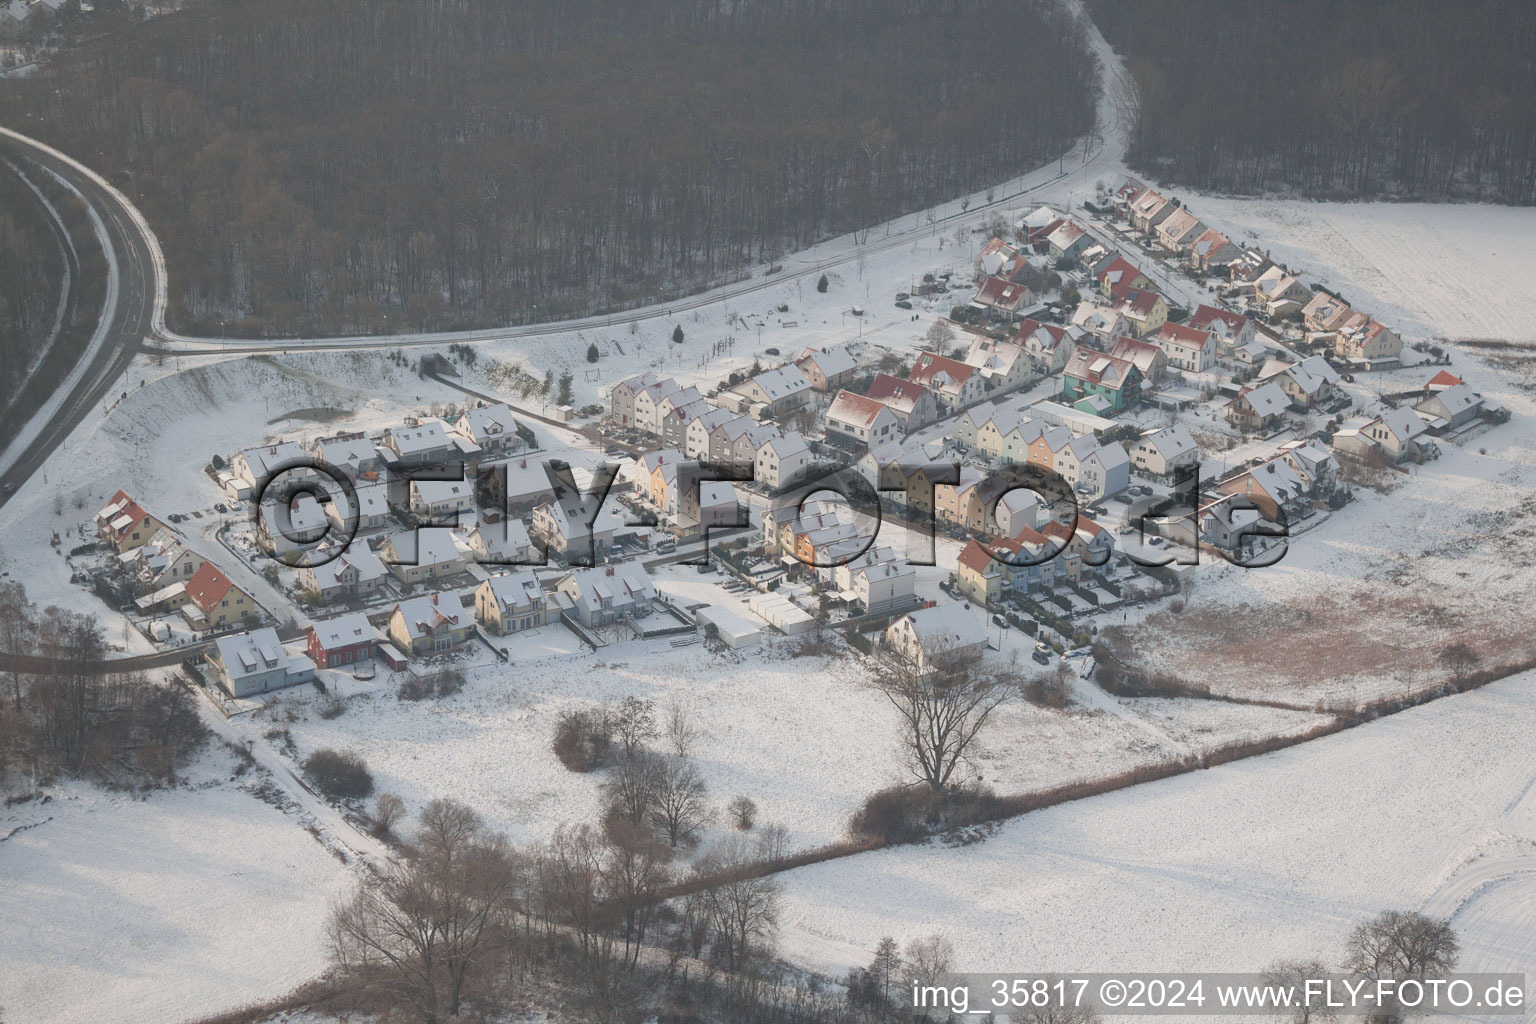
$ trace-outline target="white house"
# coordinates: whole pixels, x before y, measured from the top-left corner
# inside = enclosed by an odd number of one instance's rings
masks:
[[[591,627],[605,625],[630,617],[642,617],[651,613],[655,590],[648,575],[637,564],[622,564],[574,570],[562,577],[556,585],[557,590],[571,601],[571,615],[583,626]]]
[[[825,415],[826,439],[854,449],[873,447],[901,438],[903,434],[901,422],[893,412],[880,402],[842,389],[837,395]]]
[[[756,452],[754,481],[765,487],[774,490],[793,484],[805,474],[810,462],[810,451],[799,432],[792,431],[783,435],[777,435],[763,444]]]
[[[417,516],[448,521],[461,513],[467,513],[474,509],[474,483],[468,480],[412,480],[410,484],[410,495],[411,509]]]
[[[1199,449],[1187,429],[1181,423],[1144,434],[1131,451],[1131,458],[1136,471],[1153,477],[1167,477],[1183,467],[1196,465],[1199,461]]]
[[[496,522],[477,524],[464,538],[467,547],[476,562],[487,564],[525,564],[533,561],[534,553],[532,542],[527,527],[520,519],[506,517]]]
[[[231,697],[238,698],[308,682],[314,678],[314,664],[305,656],[288,654],[283,648],[274,629],[269,627],[220,637],[208,654],[208,660],[220,685]]]
[[[898,619],[887,629],[886,638],[899,654],[915,663],[919,671],[925,673],[952,666],[955,662],[978,658],[986,648],[986,636],[983,626],[968,604],[946,604],[911,612]]]
[[[469,409],[459,419],[455,426],[455,431],[480,448],[482,458],[497,458],[512,454],[522,447],[517,431],[517,423],[509,406],[505,402]]]

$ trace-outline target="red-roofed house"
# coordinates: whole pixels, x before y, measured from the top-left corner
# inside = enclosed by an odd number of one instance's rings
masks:
[[[988,607],[994,606],[1002,597],[1005,573],[1001,564],[975,539],[970,539],[957,559],[957,579],[960,589],[974,601]]]
[[[1034,295],[1027,286],[993,275],[983,282],[972,302],[973,306],[987,310],[993,317],[1010,321],[1020,318],[1034,301]]]
[[[147,542],[157,533],[166,528],[164,524],[149,514],[131,497],[123,490],[118,490],[110,502],[96,514],[95,521],[98,537],[103,541],[111,544],[119,554],[138,548]]]
[[[910,432],[920,429],[938,418],[939,410],[938,399],[929,389],[909,379],[878,373],[871,384],[866,396],[883,404],[894,413],[905,431]]]
[[[1207,305],[1200,305],[1188,321],[1188,325],[1193,328],[1210,332],[1221,345],[1229,349],[1242,347],[1254,341],[1256,334],[1252,321],[1242,314]]]
[[[935,393],[941,409],[947,412],[962,408],[982,399],[985,393],[985,381],[972,365],[932,353],[924,353],[915,360],[909,376],[911,380],[926,387]]]
[[[1427,382],[1425,390],[1431,393],[1435,393],[1465,382],[1448,371],[1441,370]]]
[[[825,417],[827,441],[855,449],[871,448],[899,439],[903,434],[901,421],[887,406],[877,400],[843,390],[838,392]]]
[[[1127,288],[1149,288],[1153,282],[1133,264],[1122,257],[1118,257],[1097,274],[1097,281],[1100,292],[1108,299],[1118,291]]]
[[[1133,364],[1148,383],[1157,383],[1162,377],[1169,360],[1163,349],[1154,344],[1129,337],[1123,336],[1117,338],[1109,353],[1113,357],[1125,360]]]
[[[228,577],[211,562],[206,562],[186,584],[187,604],[182,607],[182,613],[192,628],[198,630],[221,629],[248,622],[258,617],[259,610],[254,600],[230,581]]]
[[[1166,302],[1158,292],[1131,287],[1120,289],[1115,295],[1114,309],[1127,320],[1138,338],[1144,338],[1160,329],[1167,320],[1168,310]]]
[[[1164,323],[1152,340],[1167,354],[1170,363],[1178,368],[1194,372],[1203,372],[1213,364],[1216,358],[1217,348],[1215,338],[1209,332],[1174,323]]]

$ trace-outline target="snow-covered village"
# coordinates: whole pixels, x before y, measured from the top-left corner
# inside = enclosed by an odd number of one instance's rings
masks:
[[[0,157],[65,252],[35,352],[16,359],[0,463],[0,1017],[15,1022],[766,1021],[1006,1020],[1082,1024],[1129,1010],[1084,1004],[959,1003],[957,978],[1232,974],[1298,987],[1315,976],[1536,979],[1536,533],[1524,520],[1536,512],[1536,211],[1533,206],[1196,186],[1141,159],[1153,87],[1105,19],[1125,5],[1097,0],[1056,26],[1091,77],[1085,130],[1015,176],[756,255],[737,271],[627,303],[536,306],[509,326],[464,325],[384,299],[339,331],[271,330],[178,291],[192,267],[135,178],[0,105]],[[139,34],[204,16],[194,1],[116,29],[109,12],[17,1],[0,98],[51,76],[98,28]],[[1477,1021],[1536,1021],[1527,1001],[1419,1011]],[[1156,1012],[1309,1020],[1316,1006],[1223,1009]],[[1408,1010],[1354,1006],[1343,1013],[1396,1021]]]

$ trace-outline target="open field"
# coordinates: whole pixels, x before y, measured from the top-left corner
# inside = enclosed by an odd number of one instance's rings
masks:
[[[141,799],[80,784],[53,787],[48,802],[33,801],[0,808],[0,921],[0,1003],[8,1020],[36,1024],[100,1021],[166,1024],[285,992],[313,976],[323,949],[323,923],[332,897],[345,891],[353,875],[291,817],[242,789],[258,780],[250,773],[239,784],[229,781],[234,762],[227,753],[214,750],[193,767],[188,785]]]
[[[1280,957],[1307,955],[1334,962],[1352,924],[1385,908],[1428,909],[1450,916],[1466,943],[1467,968],[1529,972],[1536,963],[1536,906],[1530,884],[1536,873],[1536,764],[1530,759],[1530,723],[1536,715],[1536,675],[1527,674],[1284,751],[1043,811],[1007,824],[988,842],[964,847],[897,848],[798,870],[784,876],[789,901],[781,939],[795,961],[834,973],[868,962],[877,939],[889,933],[902,942],[937,931],[953,941],[961,969],[983,971],[1259,970]]]

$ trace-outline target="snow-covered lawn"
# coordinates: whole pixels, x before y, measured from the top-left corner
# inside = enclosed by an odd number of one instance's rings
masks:
[[[228,781],[233,760],[220,751],[208,754],[192,773],[190,785],[138,799],[72,783],[50,789],[48,802],[31,801],[0,809],[0,902],[0,1000],[8,1020],[37,1024],[95,1021],[166,1024],[281,994],[317,974],[323,960],[323,924],[330,900],[349,885],[351,874],[292,818]]]
[[[782,941],[795,960],[829,972],[867,963],[882,934],[904,941],[937,931],[951,938],[963,970],[1044,971],[1260,970],[1279,957],[1307,955],[1335,963],[1351,925],[1385,908],[1428,909],[1449,916],[1466,943],[1467,968],[1530,972],[1536,959],[1536,762],[1531,761],[1531,722],[1536,719],[1536,676],[1528,674],[1284,751],[1027,815],[978,845],[895,848],[787,873]]]

